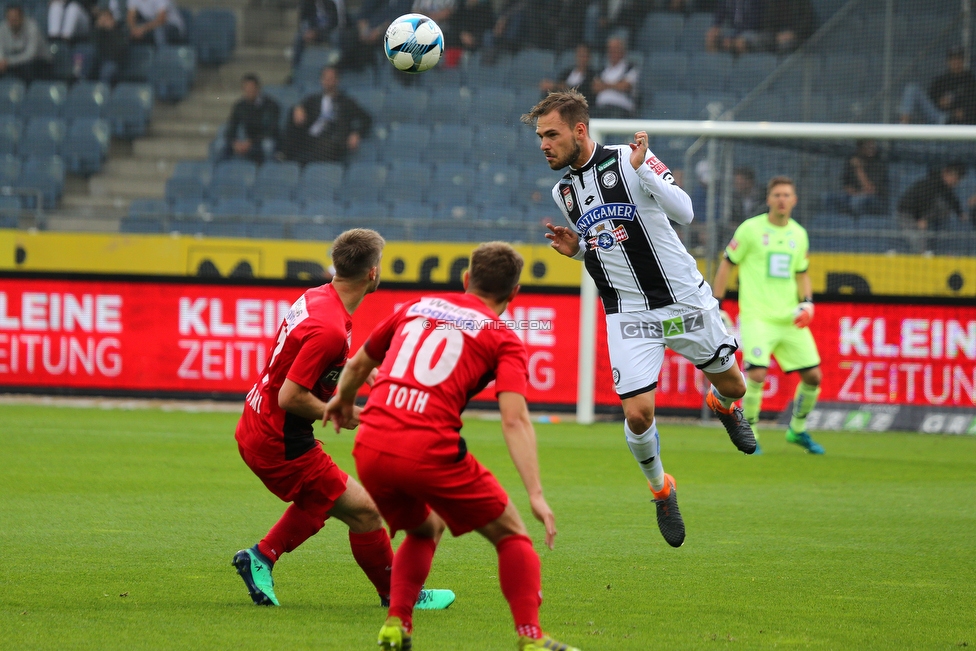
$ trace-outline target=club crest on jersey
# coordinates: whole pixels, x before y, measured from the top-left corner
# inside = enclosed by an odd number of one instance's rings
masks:
[[[659,176],[669,172],[669,168],[663,162],[658,159],[652,154],[645,162],[655,173],[659,175]]]
[[[571,186],[564,186],[561,191],[563,195],[564,202],[568,211],[572,211],[575,205],[573,199],[572,194],[572,190]]]
[[[622,224],[612,230],[608,229],[599,230],[595,237],[592,237],[587,240],[589,250],[600,248],[608,251],[614,248],[617,243],[625,241],[629,238],[626,230]]]
[[[603,187],[608,189],[612,188],[616,185],[618,181],[618,177],[616,173],[612,171],[608,171],[602,175],[601,179],[601,183]]]
[[[576,222],[576,228],[578,232],[585,233],[601,222],[615,220],[633,221],[637,214],[637,208],[635,204],[621,203],[607,203],[595,207],[589,210],[580,217]]]

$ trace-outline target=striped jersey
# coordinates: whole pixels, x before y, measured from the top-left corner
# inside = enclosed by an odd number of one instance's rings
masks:
[[[664,307],[680,301],[696,292],[704,282],[695,260],[686,250],[670,222],[688,224],[693,220],[692,200],[675,182],[670,170],[648,150],[645,162],[635,171],[629,160],[631,151],[628,145],[604,146],[596,143],[593,156],[579,169],[569,169],[552,190],[552,197],[580,238],[581,256],[598,289],[606,314],[633,312]]]

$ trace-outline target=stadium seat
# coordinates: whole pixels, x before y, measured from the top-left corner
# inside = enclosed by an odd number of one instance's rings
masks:
[[[119,72],[119,78],[124,82],[145,82],[150,80],[153,70],[154,61],[156,48],[154,46],[137,44],[130,46]]]
[[[396,160],[391,164],[385,183],[381,190],[383,194],[397,201],[422,201],[427,194],[430,171],[428,166],[419,164],[413,160]],[[376,192],[378,188],[374,188],[373,199],[377,196]]]
[[[386,91],[380,87],[357,87],[347,89],[348,94],[365,110],[377,119],[385,115],[384,109],[386,97]],[[292,105],[301,100],[297,97],[292,103]],[[282,111],[286,110],[282,104]]]
[[[460,205],[468,203],[477,186],[479,194],[484,186],[480,183],[478,167],[446,163],[437,165],[433,175],[427,200],[430,204],[443,205],[441,204]]]
[[[646,15],[636,39],[636,50],[653,53],[671,52],[676,50],[684,28],[684,17],[681,13],[667,12],[651,12]]]
[[[688,55],[683,52],[652,52],[648,57],[648,63],[642,68],[639,85],[642,102],[646,104],[649,100],[653,100],[654,93],[660,90],[689,90],[692,82],[688,74]]]
[[[90,118],[102,118],[110,96],[111,90],[109,86],[100,82],[78,81],[70,89],[62,109],[62,113],[66,119]]]
[[[294,197],[300,180],[301,170],[298,164],[293,162],[267,162],[258,169],[253,188],[252,195],[255,200],[263,202],[274,199],[290,199]]]
[[[335,196],[337,191],[342,185],[345,171],[342,165],[338,163],[319,162],[307,164],[302,171],[297,190],[297,198],[307,203],[315,200],[324,199],[332,200]]]
[[[189,94],[195,76],[196,60],[196,53],[194,49],[188,46],[162,46],[157,49],[150,79],[157,99],[167,102],[178,102]]]
[[[730,54],[722,53],[696,52],[690,55],[689,62],[689,69],[692,73],[690,90],[699,91],[724,91],[729,90],[729,78],[732,74],[733,58]]]
[[[479,89],[491,86],[497,86],[510,78],[512,66],[512,56],[500,56],[492,65],[488,65],[482,61],[483,56],[474,56],[469,60],[463,72],[466,86],[472,89]]]
[[[551,78],[556,74],[555,65],[555,55],[551,51],[532,48],[527,48],[519,51],[513,56],[511,73],[507,78],[508,84],[515,88],[524,87],[536,88],[540,80],[544,78]]]
[[[169,214],[170,210],[168,203],[164,199],[144,198],[133,199],[130,204],[128,214],[131,217],[164,216]]]
[[[714,23],[714,14],[706,12],[699,12],[689,15],[686,19],[680,40],[678,42],[678,49],[692,53],[704,51],[705,35],[708,30]]]
[[[18,154],[23,157],[36,156],[49,156],[59,154],[67,132],[67,126],[64,120],[58,118],[36,117],[28,120],[18,147]]]
[[[389,88],[386,97],[385,106],[383,115],[384,119],[390,122],[421,122],[426,114],[429,95],[427,90],[418,88],[401,88],[394,85]]]
[[[113,136],[128,139],[139,137],[146,133],[153,102],[153,93],[151,87],[147,84],[131,83],[119,83],[112,92],[107,108],[107,112],[105,116],[110,122]]]
[[[171,178],[188,178],[199,179],[205,184],[209,184],[212,177],[213,169],[211,163],[207,161],[191,160],[185,160],[177,162],[174,166]]]
[[[178,177],[174,176],[167,180],[165,186],[165,199],[174,207],[179,203],[188,201],[192,201],[198,204],[205,200],[207,189],[207,184],[201,178],[191,177]]]
[[[105,120],[94,118],[73,119],[62,147],[62,155],[69,171],[74,174],[84,176],[89,176],[100,170],[107,156],[111,134],[109,123]]]
[[[23,123],[19,118],[13,115],[0,115],[0,155],[5,154],[12,154],[16,152],[23,130]]]
[[[342,231],[341,227],[335,224],[325,223],[296,223],[291,226],[291,238],[296,240],[330,242],[336,238]]]
[[[386,150],[398,158],[403,157],[403,152],[408,152],[407,157],[416,160],[422,157],[430,141],[431,135],[430,127],[426,124],[396,123],[390,126],[385,145]]]
[[[33,82],[27,89],[20,107],[21,114],[26,118],[45,117],[56,118],[62,115],[62,107],[66,100],[68,92],[66,84],[60,81],[43,81],[39,80]]]
[[[738,56],[734,62],[729,80],[728,90],[743,94],[750,91],[770,75],[777,67],[778,61],[775,55],[763,53],[747,53]]]
[[[45,208],[50,208],[57,205],[63,193],[65,178],[65,166],[60,156],[37,156],[26,159],[21,172],[19,183],[21,187],[36,189],[42,193]],[[34,208],[34,198],[25,199],[26,208]]]
[[[728,111],[736,106],[738,102],[738,96],[732,93],[717,91],[702,91],[695,94],[696,119],[704,120],[710,118],[709,105],[715,105],[722,112]]]
[[[293,216],[298,216],[303,214],[303,206],[299,203],[288,199],[280,198],[263,200],[257,213],[261,217],[273,217],[277,218]]]
[[[472,152],[473,136],[473,128],[468,126],[453,124],[435,124],[432,131],[430,142],[424,154],[426,160],[439,163],[461,163],[467,160],[470,155],[481,156],[482,152]]]
[[[345,205],[330,198],[320,198],[311,200],[306,202],[301,214],[305,216],[313,218],[313,221],[320,222],[318,221],[339,219],[345,216],[346,212]]]
[[[515,105],[515,93],[509,88],[497,86],[478,87],[472,99],[472,107],[469,122],[474,125],[495,124],[508,124]]]
[[[15,185],[20,177],[22,165],[21,159],[17,156],[13,154],[0,154],[0,186],[6,186]]]
[[[274,221],[250,221],[245,224],[245,230],[246,236],[250,238],[267,239],[283,239],[286,235],[286,225],[280,222]]]
[[[166,218],[160,215],[131,215],[123,217],[120,221],[119,229],[121,233],[144,234],[160,234],[166,232]]]
[[[495,125],[483,125],[478,127],[474,134],[472,144],[472,151],[479,160],[490,162],[507,161],[515,150],[519,142],[519,132],[516,128],[506,125]]]
[[[453,87],[446,86],[434,88],[430,92],[427,115],[426,119],[432,123],[461,124],[465,123],[469,114],[472,100],[470,91],[465,87]]]
[[[409,220],[414,223],[419,222],[429,222],[434,219],[434,208],[429,204],[417,201],[397,201],[392,207],[391,212],[393,219],[400,219]]]
[[[258,210],[256,204],[245,198],[236,197],[217,199],[210,210],[215,217],[239,217],[244,218],[256,215]]]
[[[207,191],[207,195],[211,200],[222,201],[233,199],[246,199],[250,197],[250,192],[257,176],[257,164],[247,161],[234,159],[220,162],[214,168],[213,176]]]
[[[346,170],[342,186],[342,197],[354,203],[359,200],[369,200],[374,199],[385,185],[387,178],[387,167],[380,163],[357,163],[349,164]]]
[[[374,199],[365,199],[357,201],[353,201],[345,212],[346,217],[363,219],[365,224],[371,223],[375,225],[378,220],[388,220],[391,216],[391,209],[389,205]]]
[[[460,65],[450,68],[442,63],[418,77],[423,86],[431,89],[440,88],[451,88],[455,89],[464,85],[463,71]]]
[[[0,115],[15,115],[20,113],[20,106],[23,101],[26,90],[25,84],[20,80],[16,78],[5,77],[0,80]]]
[[[76,79],[76,75],[73,48],[70,44],[58,41],[53,41],[48,44],[50,55],[48,66],[48,76],[54,80],[73,81]]]
[[[191,43],[195,46],[200,63],[206,65],[221,64],[228,61],[236,46],[236,18],[232,10],[220,8],[201,8],[195,15],[191,39]]]
[[[202,221],[197,223],[196,228],[193,232],[202,234],[209,237],[247,238],[247,226],[244,222],[236,220],[215,219],[210,221]]]
[[[336,63],[340,54],[336,49],[324,46],[312,46],[304,48],[299,66],[294,71],[294,82],[313,89],[321,90],[320,81],[320,76],[322,68]],[[342,83],[345,84],[345,78]]]
[[[643,114],[649,118],[663,120],[691,120],[698,119],[698,112],[696,108],[694,96],[690,91],[674,91],[660,90],[655,93],[651,106],[642,110]]]

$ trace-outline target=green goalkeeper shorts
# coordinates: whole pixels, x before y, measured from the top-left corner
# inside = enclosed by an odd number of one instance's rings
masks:
[[[775,357],[781,369],[786,372],[815,367],[819,365],[821,361],[815,341],[809,328],[798,328],[791,323],[783,324],[760,320],[740,321],[740,339],[742,343],[743,359],[746,367],[769,367],[771,355]]]

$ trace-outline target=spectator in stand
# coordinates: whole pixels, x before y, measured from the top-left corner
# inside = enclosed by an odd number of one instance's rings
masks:
[[[840,210],[854,215],[869,214],[885,214],[888,210],[888,164],[880,154],[876,141],[869,139],[857,140],[855,154],[846,160],[842,176],[843,193],[837,201]]]
[[[976,124],[976,78],[966,65],[964,48],[957,46],[947,50],[947,72],[935,78],[930,84],[926,93],[918,84],[911,83],[906,86],[903,93],[900,109],[902,123],[955,124]]]
[[[493,6],[490,0],[459,0],[454,21],[454,26],[458,41],[462,52],[472,52],[478,50],[484,42],[486,32],[490,31],[495,21]]]
[[[523,48],[551,49],[556,41],[553,25],[553,6],[551,2],[543,2],[528,0],[507,0],[502,6],[493,27],[486,38],[486,50],[484,62],[488,65],[493,65],[494,61],[503,53],[514,53]]]
[[[765,10],[766,34],[769,44],[768,49],[777,54],[787,54],[792,52],[805,42],[816,30],[816,15],[810,0],[770,0]]]
[[[127,23],[130,42],[137,44],[153,44],[157,46],[186,42],[186,28],[183,18],[173,0],[127,0]]]
[[[592,47],[597,47],[605,42],[611,34],[620,35],[629,40],[634,29],[639,29],[648,10],[647,0],[592,0],[586,9],[583,38],[586,43]]]
[[[92,34],[92,39],[94,47],[94,68],[98,80],[113,86],[118,80],[118,75],[128,51],[128,43],[123,25],[116,14],[109,7],[97,6],[94,10],[94,28]]]
[[[946,230],[953,215],[960,220],[968,220],[955,189],[965,174],[966,168],[963,163],[954,161],[932,171],[927,175],[910,186],[898,201],[897,208],[899,219],[903,227],[911,233],[916,252],[927,250],[925,232]]]
[[[575,49],[575,64],[560,72],[555,79],[543,79],[538,86],[544,97],[548,92],[567,90],[575,87],[587,100],[588,104],[595,106],[595,97],[593,91],[593,83],[596,74],[590,64],[591,57],[589,47],[581,43]]]
[[[344,29],[346,17],[343,0],[301,0],[299,7],[299,17],[298,28],[293,43],[292,68],[297,68],[300,63],[305,47],[329,43],[336,31]]]
[[[4,20],[0,25],[0,76],[15,76],[27,83],[47,75],[49,68],[50,51],[43,33],[33,18],[25,16],[23,7],[19,4],[11,4],[6,7]]]
[[[724,51],[739,54],[762,49],[762,28],[764,24],[765,7],[762,0],[721,0],[714,14],[714,25],[707,31],[705,46],[707,51],[712,52]]]
[[[48,9],[48,38],[52,41],[58,40],[70,42],[87,38],[91,30],[91,16],[90,9],[92,3],[88,0],[81,1],[75,0],[51,0]]]
[[[736,226],[747,219],[762,213],[766,211],[766,193],[756,184],[755,171],[750,167],[738,167],[733,170],[733,183],[732,206],[730,217],[731,226]]]
[[[375,65],[377,58],[382,51],[383,38],[388,27],[393,20],[400,16],[411,12],[414,0],[364,0],[355,19],[354,29],[345,30],[341,35],[342,67],[358,69],[366,65]]]
[[[310,95],[294,107],[282,139],[281,152],[283,159],[295,161],[303,165],[310,162],[327,161],[345,161],[349,153],[357,150],[362,138],[368,135],[372,124],[371,116],[352,99],[339,89],[339,72],[334,66],[326,66],[321,73],[322,93]]]
[[[635,117],[638,103],[637,91],[639,86],[640,71],[627,57],[625,41],[622,37],[614,36],[606,41],[606,66],[592,82],[592,87],[595,94],[595,103],[592,115],[599,118],[618,118],[623,119]]]
[[[225,132],[226,147],[224,154],[226,158],[244,158],[259,164],[274,153],[277,143],[280,108],[273,99],[262,93],[259,78],[253,73],[247,73],[241,78],[242,96],[234,105]]]

